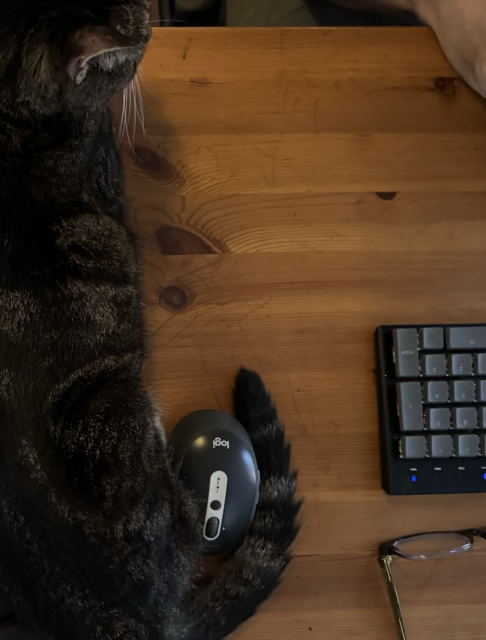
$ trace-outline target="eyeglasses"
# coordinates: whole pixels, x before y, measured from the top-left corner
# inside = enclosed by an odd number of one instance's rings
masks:
[[[399,634],[400,640],[406,640],[406,634],[399,599],[391,569],[391,563],[394,555],[407,560],[426,560],[455,555],[469,551],[473,548],[475,536],[486,539],[486,529],[471,529],[460,531],[448,531],[417,534],[400,538],[380,545],[378,559],[384,574],[391,606]]]

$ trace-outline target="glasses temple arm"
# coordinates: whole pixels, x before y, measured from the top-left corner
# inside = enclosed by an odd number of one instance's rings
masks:
[[[474,529],[469,531],[475,536],[480,537],[484,539],[486,539],[486,529]]]
[[[378,559],[386,581],[388,594],[392,610],[399,634],[401,640],[406,640],[406,635],[405,628],[401,612],[400,602],[391,570],[392,555],[387,555],[385,556],[379,556]]]

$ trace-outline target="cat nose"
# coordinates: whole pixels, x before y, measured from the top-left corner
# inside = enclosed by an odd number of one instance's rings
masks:
[[[136,11],[124,11],[112,16],[112,28],[125,39],[127,46],[134,46],[147,44],[151,38],[152,34],[152,29],[150,19],[150,13],[145,9],[138,7]]]

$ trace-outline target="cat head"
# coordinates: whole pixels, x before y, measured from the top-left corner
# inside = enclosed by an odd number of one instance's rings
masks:
[[[68,109],[83,110],[95,108],[107,102],[131,81],[141,60],[151,33],[149,21],[149,0],[0,0],[0,107],[19,114],[35,112],[46,114]]]

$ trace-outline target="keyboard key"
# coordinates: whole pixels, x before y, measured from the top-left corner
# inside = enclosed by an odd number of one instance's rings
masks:
[[[450,327],[445,329],[447,349],[465,350],[474,349],[486,349],[486,326],[467,326],[465,327]]]
[[[477,457],[479,454],[479,436],[472,434],[464,435],[456,435],[454,439],[455,449],[455,453],[457,457]]]
[[[429,350],[439,350],[443,349],[444,345],[444,335],[442,327],[425,327],[420,329],[419,336],[420,334],[420,344],[422,349]]]
[[[446,375],[446,360],[445,355],[441,354],[430,354],[422,357],[421,362],[422,371],[422,375],[429,377],[441,377]]]
[[[474,368],[476,375],[486,375],[486,353],[481,353],[479,354],[475,354],[474,359]]]
[[[424,398],[425,402],[430,403],[439,404],[443,404],[448,402],[448,383],[445,381],[429,381],[424,384]]]
[[[472,375],[472,358],[471,354],[450,354],[448,360],[448,371],[450,376],[465,376]]]
[[[485,429],[486,427],[486,407],[481,407],[478,409],[479,427],[480,428]]]
[[[410,495],[447,492],[456,493],[486,492],[486,319],[484,324],[457,325],[431,325],[409,324],[379,326],[375,332],[375,349],[380,422],[382,481],[384,489],[391,494]]]
[[[429,457],[434,458],[448,458],[452,457],[452,437],[448,435],[434,435],[428,437],[428,447]]]
[[[475,407],[459,407],[453,409],[453,429],[475,429],[477,426],[477,415]]]
[[[393,336],[396,373],[397,377],[419,377],[418,339],[417,330],[409,327],[403,329],[393,329]]]
[[[451,402],[464,403],[473,403],[475,400],[475,384],[473,380],[456,380],[450,383],[450,392]]]
[[[432,430],[449,430],[451,421],[450,410],[446,408],[431,408],[426,410],[425,415],[425,422],[427,429]]]
[[[403,382],[397,384],[398,414],[399,414],[400,428],[403,431],[414,431],[423,430],[422,395],[420,382]]]
[[[400,445],[401,457],[408,459],[421,459],[426,457],[426,440],[424,436],[406,436],[401,438]]]

